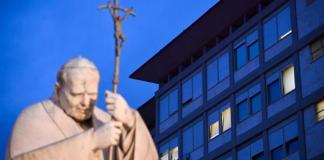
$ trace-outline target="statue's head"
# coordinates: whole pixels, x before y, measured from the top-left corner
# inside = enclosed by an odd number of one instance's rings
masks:
[[[96,67],[92,62],[85,58],[81,57],[77,57],[70,60],[62,66],[57,75],[57,82],[55,86],[55,92],[57,99],[58,103],[65,113],[77,121],[82,122],[89,119],[92,116],[98,95],[98,88],[100,76],[98,71]]]

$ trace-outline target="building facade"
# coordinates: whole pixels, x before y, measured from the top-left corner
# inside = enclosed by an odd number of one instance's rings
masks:
[[[324,159],[324,0],[223,0],[216,4],[195,22],[132,74],[131,78],[159,84],[159,88],[152,99],[139,108],[143,116],[153,120],[146,120],[150,128],[162,160],[191,159],[210,159],[229,160],[233,159],[272,160]],[[151,117],[154,111],[156,117]]]

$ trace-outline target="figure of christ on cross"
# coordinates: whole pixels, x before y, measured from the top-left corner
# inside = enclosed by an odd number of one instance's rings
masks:
[[[116,93],[117,93],[117,87],[119,79],[119,70],[120,52],[126,39],[125,35],[124,34],[121,29],[122,25],[122,22],[130,15],[135,16],[137,15],[133,12],[133,8],[125,8],[118,6],[118,0],[114,0],[113,4],[111,4],[111,0],[108,0],[107,4],[106,5],[102,5],[97,8],[102,9],[107,9],[109,10],[113,20],[114,24],[114,28],[115,34],[114,32],[115,44],[115,67],[114,71],[113,88],[113,92]],[[118,11],[124,12],[124,15],[120,15],[119,16]]]

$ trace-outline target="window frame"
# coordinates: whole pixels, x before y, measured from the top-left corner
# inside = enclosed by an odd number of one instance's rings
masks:
[[[210,113],[208,115],[207,120],[211,115],[216,114],[215,112],[219,113],[218,114],[218,117],[216,118],[217,120],[212,122],[210,125],[208,124],[207,123],[208,127],[208,141],[210,141],[223,134],[224,133],[225,133],[230,130],[231,130],[232,126],[232,108],[231,106],[226,104],[225,106],[227,107],[222,107],[219,109],[214,110]],[[225,130],[223,129],[224,127],[222,117],[222,113],[228,109],[230,109],[230,115],[229,113],[230,117],[229,116],[230,120],[230,127]],[[210,129],[213,124],[218,123],[218,134],[216,135],[211,136],[210,133],[211,133]]]
[[[181,102],[180,100],[182,107],[186,107],[186,106],[202,96],[203,96],[203,81],[204,77],[202,72],[202,68],[199,68],[199,69],[195,71],[191,74],[185,78],[181,81]],[[198,75],[200,74],[201,78],[201,85],[200,89],[201,94],[199,96],[195,97],[194,96],[194,89],[195,91],[194,84],[194,77]],[[184,91],[184,87],[183,89],[185,82],[186,84],[189,80],[191,84],[191,88],[190,95],[191,95],[189,99],[185,101],[183,101]]]
[[[296,78],[295,65],[293,63],[289,63],[291,64],[287,65],[278,71],[276,72],[280,72],[280,73],[279,77],[266,84],[266,93],[267,105],[270,105],[275,103],[281,99],[281,98],[286,96],[292,93],[296,90]],[[293,72],[294,80],[294,89],[293,89],[285,94],[284,92],[284,88],[283,75],[284,71],[285,71],[291,67],[295,68],[293,69],[294,73]],[[272,95],[268,92],[270,92],[270,87],[268,87],[276,82],[277,80],[279,83],[280,94],[279,96],[276,100],[270,101],[270,95]]]
[[[262,111],[262,98],[261,91],[260,91],[258,92],[257,92],[240,101],[240,102],[236,104],[238,112],[236,113],[238,113],[236,117],[237,117],[237,122],[240,123],[246,120],[247,119],[251,118],[250,117],[255,115],[261,111]],[[241,120],[240,119],[240,110],[239,105],[244,102],[245,101],[246,101],[248,109],[248,113],[247,117]],[[252,98],[259,96],[260,98],[261,106],[260,110],[254,113],[253,114]]]
[[[190,154],[198,149],[202,147],[204,148],[204,137],[205,139],[203,132],[202,135],[202,144],[198,146],[195,146],[195,133],[194,129],[197,124],[198,126],[198,123],[201,123],[202,125],[203,130],[204,128],[204,122],[202,118],[200,118],[183,129],[182,134],[182,153],[181,153],[184,159],[189,155],[190,158]],[[192,146],[192,150],[190,152],[186,153],[184,151],[184,136],[185,138],[184,134],[189,130],[190,130],[192,137],[191,136]]]
[[[292,21],[291,8],[289,4],[290,3],[287,3],[280,8],[271,15],[266,18],[262,21],[263,41],[264,42],[263,47],[265,51],[271,48],[287,37],[292,34]],[[290,26],[290,30],[289,30],[285,33],[283,35],[279,35],[279,30],[278,23],[279,25],[278,19],[278,15],[288,8],[289,8],[289,12]],[[276,33],[275,37],[276,41],[271,44],[267,46],[266,47],[265,38],[265,24],[269,22],[269,21],[273,19],[274,18],[275,20],[275,25]]]
[[[177,113],[177,111],[178,113],[180,108],[179,99],[179,92],[178,87],[175,87],[171,89],[164,94],[159,98],[159,124],[161,124],[166,121],[171,117]],[[161,121],[161,101],[165,98],[167,98],[167,107],[168,111],[167,113],[168,115],[166,119],[165,117],[165,119]],[[177,95],[176,101],[177,107],[178,108],[174,111],[170,113],[170,95],[175,92]]]
[[[226,79],[230,76],[230,64],[231,66],[230,57],[230,52],[226,50],[227,51],[221,51],[219,54],[207,61],[206,66],[206,85],[207,91],[211,90],[216,86]],[[226,55],[227,53],[228,63],[228,71],[227,76],[221,79],[220,74],[220,61],[221,57]],[[211,63],[216,63],[217,69],[217,81],[211,84],[207,83],[209,82],[208,69],[210,64],[213,64]]]

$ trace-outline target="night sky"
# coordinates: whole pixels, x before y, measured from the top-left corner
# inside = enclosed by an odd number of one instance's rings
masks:
[[[47,98],[52,95],[57,72],[62,64],[68,60],[79,55],[83,56],[93,61],[97,66],[101,74],[101,80],[99,88],[99,98],[97,104],[103,108],[104,90],[113,88],[111,84],[113,71],[113,55],[114,47],[112,21],[107,10],[96,10],[97,5],[105,4],[106,0],[87,0],[83,1],[77,0],[0,0],[0,82],[0,103],[1,107],[0,118],[1,129],[0,134],[0,160],[4,156],[6,145],[14,122],[18,115],[24,108]],[[158,87],[157,85],[128,78],[130,74],[139,67],[197,19],[218,1],[216,0],[206,0],[202,1],[190,0],[121,0],[120,5],[127,7],[133,6],[138,17],[130,17],[124,22],[123,30],[127,38],[121,57],[121,70],[119,91],[133,108],[137,108],[153,96]]]

